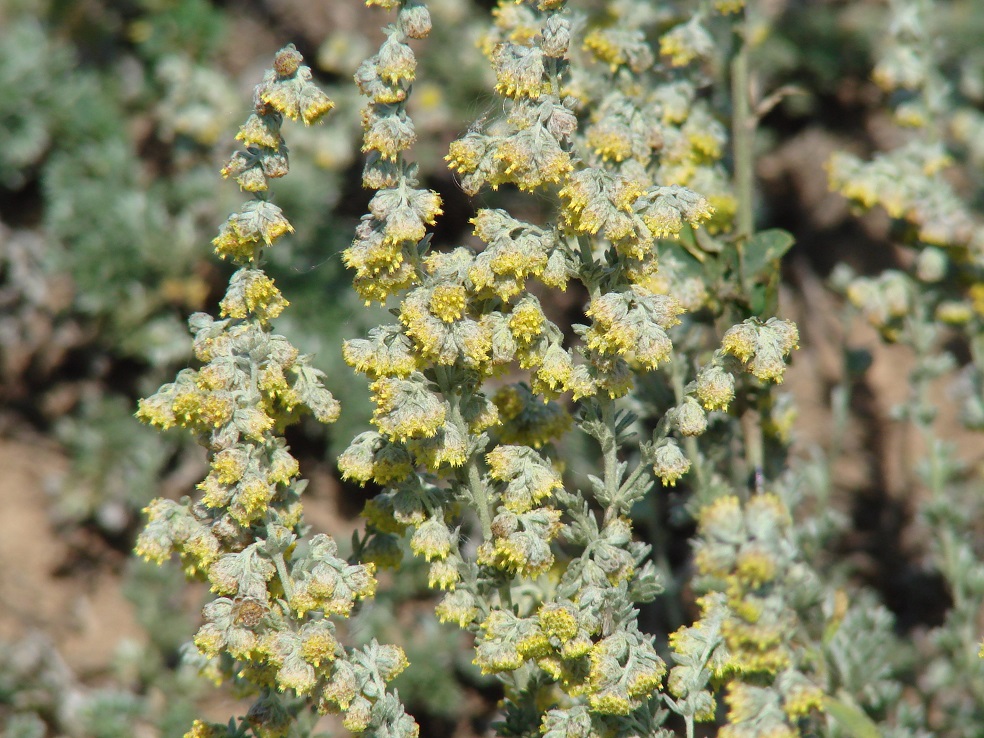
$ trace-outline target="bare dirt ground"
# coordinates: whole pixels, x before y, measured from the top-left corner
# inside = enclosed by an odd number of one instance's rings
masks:
[[[0,442],[0,560],[0,639],[17,641],[39,631],[45,633],[73,671],[80,675],[96,675],[107,667],[108,658],[128,639],[139,640],[145,637],[134,617],[132,608],[121,592],[119,574],[111,567],[86,567],[84,574],[72,573],[75,541],[66,540],[52,526],[48,512],[47,482],[65,468],[65,461],[57,446],[38,440],[7,440]]]

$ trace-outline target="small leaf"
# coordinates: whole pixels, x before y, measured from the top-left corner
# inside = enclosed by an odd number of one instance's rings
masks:
[[[774,261],[785,255],[795,242],[794,237],[787,231],[780,229],[771,229],[755,233],[744,245],[742,269],[743,269],[743,280],[748,288],[762,275],[771,270]]]
[[[781,229],[771,229],[754,234],[744,245],[741,258],[741,282],[753,315],[760,316],[775,312],[779,271],[776,262],[791,248],[795,241],[790,233]]]
[[[600,478],[592,474],[588,474],[587,477],[595,497],[604,504],[608,504],[608,497],[605,482]]]
[[[847,734],[856,738],[883,738],[876,724],[857,706],[845,700],[827,696],[824,700],[824,710]]]
[[[753,316],[764,316],[769,310],[771,292],[767,284],[754,283],[747,288],[747,302]]]

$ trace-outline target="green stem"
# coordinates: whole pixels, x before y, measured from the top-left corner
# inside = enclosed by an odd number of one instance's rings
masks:
[[[282,553],[278,553],[272,558],[286,598],[288,602],[292,601],[294,592],[293,583],[288,573],[285,560]]]
[[[748,467],[748,472],[752,477],[750,486],[754,493],[761,494],[764,490],[764,478],[763,474],[764,460],[764,435],[762,427],[762,417],[761,412],[757,406],[760,403],[756,400],[753,406],[749,407],[743,414],[741,418],[744,439],[746,463]]]
[[[599,439],[603,455],[604,471],[604,481],[606,496],[609,502],[604,514],[604,523],[607,524],[619,511],[619,504],[618,493],[620,486],[618,476],[618,450],[616,441],[614,401],[610,399],[600,400],[602,413],[602,419],[605,429],[605,436]]]
[[[854,308],[848,304],[842,312],[840,321],[845,338],[845,342],[841,352],[841,369],[842,379],[831,392],[831,401],[832,417],[834,432],[831,440],[828,461],[828,476],[833,477],[833,465],[840,455],[843,448],[843,439],[847,431],[851,409],[851,396],[854,380],[846,338],[854,321]]]
[[[482,532],[482,541],[489,541],[493,538],[492,527],[491,501],[487,486],[482,480],[477,460],[477,456],[474,452],[469,455],[464,467],[463,480],[459,474],[459,480],[464,482],[479,521]],[[437,383],[442,393],[448,401],[451,409],[450,422],[457,426],[464,437],[468,437],[469,431],[460,410],[461,397],[452,382],[446,367],[438,365],[434,367]],[[507,610],[512,608],[511,583],[505,582],[498,587],[501,607]]]
[[[736,224],[739,253],[739,269],[741,252],[745,241],[754,234],[754,212],[753,207],[754,185],[754,138],[757,121],[750,108],[749,91],[749,54],[747,40],[747,24],[744,17],[735,29],[738,47],[731,64],[732,127],[734,170],[734,186],[737,199]]]
[[[744,10],[742,18],[735,28],[737,48],[731,63],[732,131],[734,166],[734,187],[737,199],[736,222],[736,255],[739,280],[745,282],[743,254],[746,242],[754,235],[754,142],[758,116],[751,110],[750,95],[750,71],[747,17]],[[755,398],[753,405],[741,417],[748,471],[753,477],[753,490],[761,493],[764,458],[761,408],[759,398]]]
[[[466,464],[466,476],[468,488],[475,504],[483,534],[483,541],[491,540],[492,535],[490,505],[486,487],[481,481],[477,465],[472,456]]]

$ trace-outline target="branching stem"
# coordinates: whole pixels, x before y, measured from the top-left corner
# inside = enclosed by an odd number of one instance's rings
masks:
[[[280,580],[287,601],[290,602],[293,598],[294,592],[293,583],[287,570],[286,563],[282,553],[278,552],[273,558],[278,577]]]
[[[747,11],[743,11],[742,19],[736,24],[735,32],[737,48],[731,63],[732,131],[734,166],[734,187],[737,200],[736,223],[736,259],[739,279],[744,282],[744,252],[747,241],[754,235],[754,140],[758,119],[751,106],[748,32]],[[741,418],[745,445],[745,452],[748,471],[753,477],[752,489],[757,493],[762,492],[764,456],[761,409],[757,407],[750,407]]]

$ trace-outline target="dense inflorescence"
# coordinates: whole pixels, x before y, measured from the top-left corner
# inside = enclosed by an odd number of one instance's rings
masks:
[[[557,198],[558,208],[547,222],[528,223],[499,208],[479,208],[472,222],[481,248],[435,249],[426,228],[441,214],[438,195],[419,188],[406,153],[414,138],[407,107],[416,63],[406,41],[406,5],[379,52],[361,66],[356,80],[371,103],[364,113],[365,185],[377,189],[345,260],[355,272],[355,288],[366,301],[399,300],[398,321],[345,344],[345,359],[371,381],[376,430],[359,435],[339,459],[343,477],[383,488],[365,509],[368,527],[358,553],[382,566],[398,564],[394,536],[410,535],[409,550],[429,563],[429,586],[445,592],[436,615],[475,633],[475,664],[506,686],[501,729],[508,734],[595,735],[639,729],[658,735],[670,711],[687,711],[662,693],[667,666],[639,624],[639,604],[652,601],[662,587],[645,543],[635,539],[629,512],[659,484],[674,485],[691,467],[680,441],[703,434],[708,410],[726,410],[734,396],[735,376],[746,371],[760,383],[781,381],[785,358],[798,342],[795,326],[777,319],[745,321],[725,334],[722,345],[643,444],[631,443],[639,420],[617,404],[634,390],[635,377],[674,363],[671,332],[687,308],[700,308],[691,293],[679,300],[656,264],[660,242],[692,241],[701,223],[718,233],[731,228],[721,159],[725,133],[682,75],[661,76],[641,28],[652,15],[619,9],[626,27],[618,33],[589,25],[563,1],[502,4],[483,43],[503,106],[450,144],[447,160],[468,195],[507,186]],[[565,484],[560,440],[575,428],[597,444],[604,470],[583,489]],[[574,343],[547,315],[541,304],[545,290],[566,290],[574,283],[588,298]],[[671,58],[682,67],[708,50],[680,29]],[[693,180],[708,186],[712,200],[687,187]],[[662,77],[652,91],[644,83]]]
[[[218,680],[246,682],[258,697],[238,727],[198,721],[186,735],[190,738],[238,737],[247,728],[260,738],[285,737],[304,712],[342,712],[347,729],[372,735],[415,736],[418,728],[385,685],[407,665],[401,648],[373,643],[354,650],[339,644],[332,616],[348,616],[357,602],[372,595],[376,585],[373,564],[351,563],[340,557],[336,541],[324,534],[309,535],[299,498],[306,485],[282,435],[285,427],[307,412],[324,424],[336,420],[340,405],[323,386],[323,374],[283,336],[273,332],[271,325],[288,304],[263,268],[264,251],[292,229],[284,213],[268,197],[269,181],[288,174],[287,148],[280,131],[284,117],[313,124],[333,107],[292,45],[281,50],[254,93],[254,110],[238,135],[244,146],[222,171],[255,196],[229,217],[212,243],[217,254],[239,265],[220,304],[220,319],[199,312],[190,319],[199,369],[187,369],[139,405],[138,417],[160,428],[180,427],[193,434],[208,453],[210,471],[199,485],[201,499],[155,500],[147,509],[148,523],[137,544],[137,554],[159,563],[177,553],[188,575],[208,581],[215,597],[203,610],[204,623],[193,640],[204,669]]]

